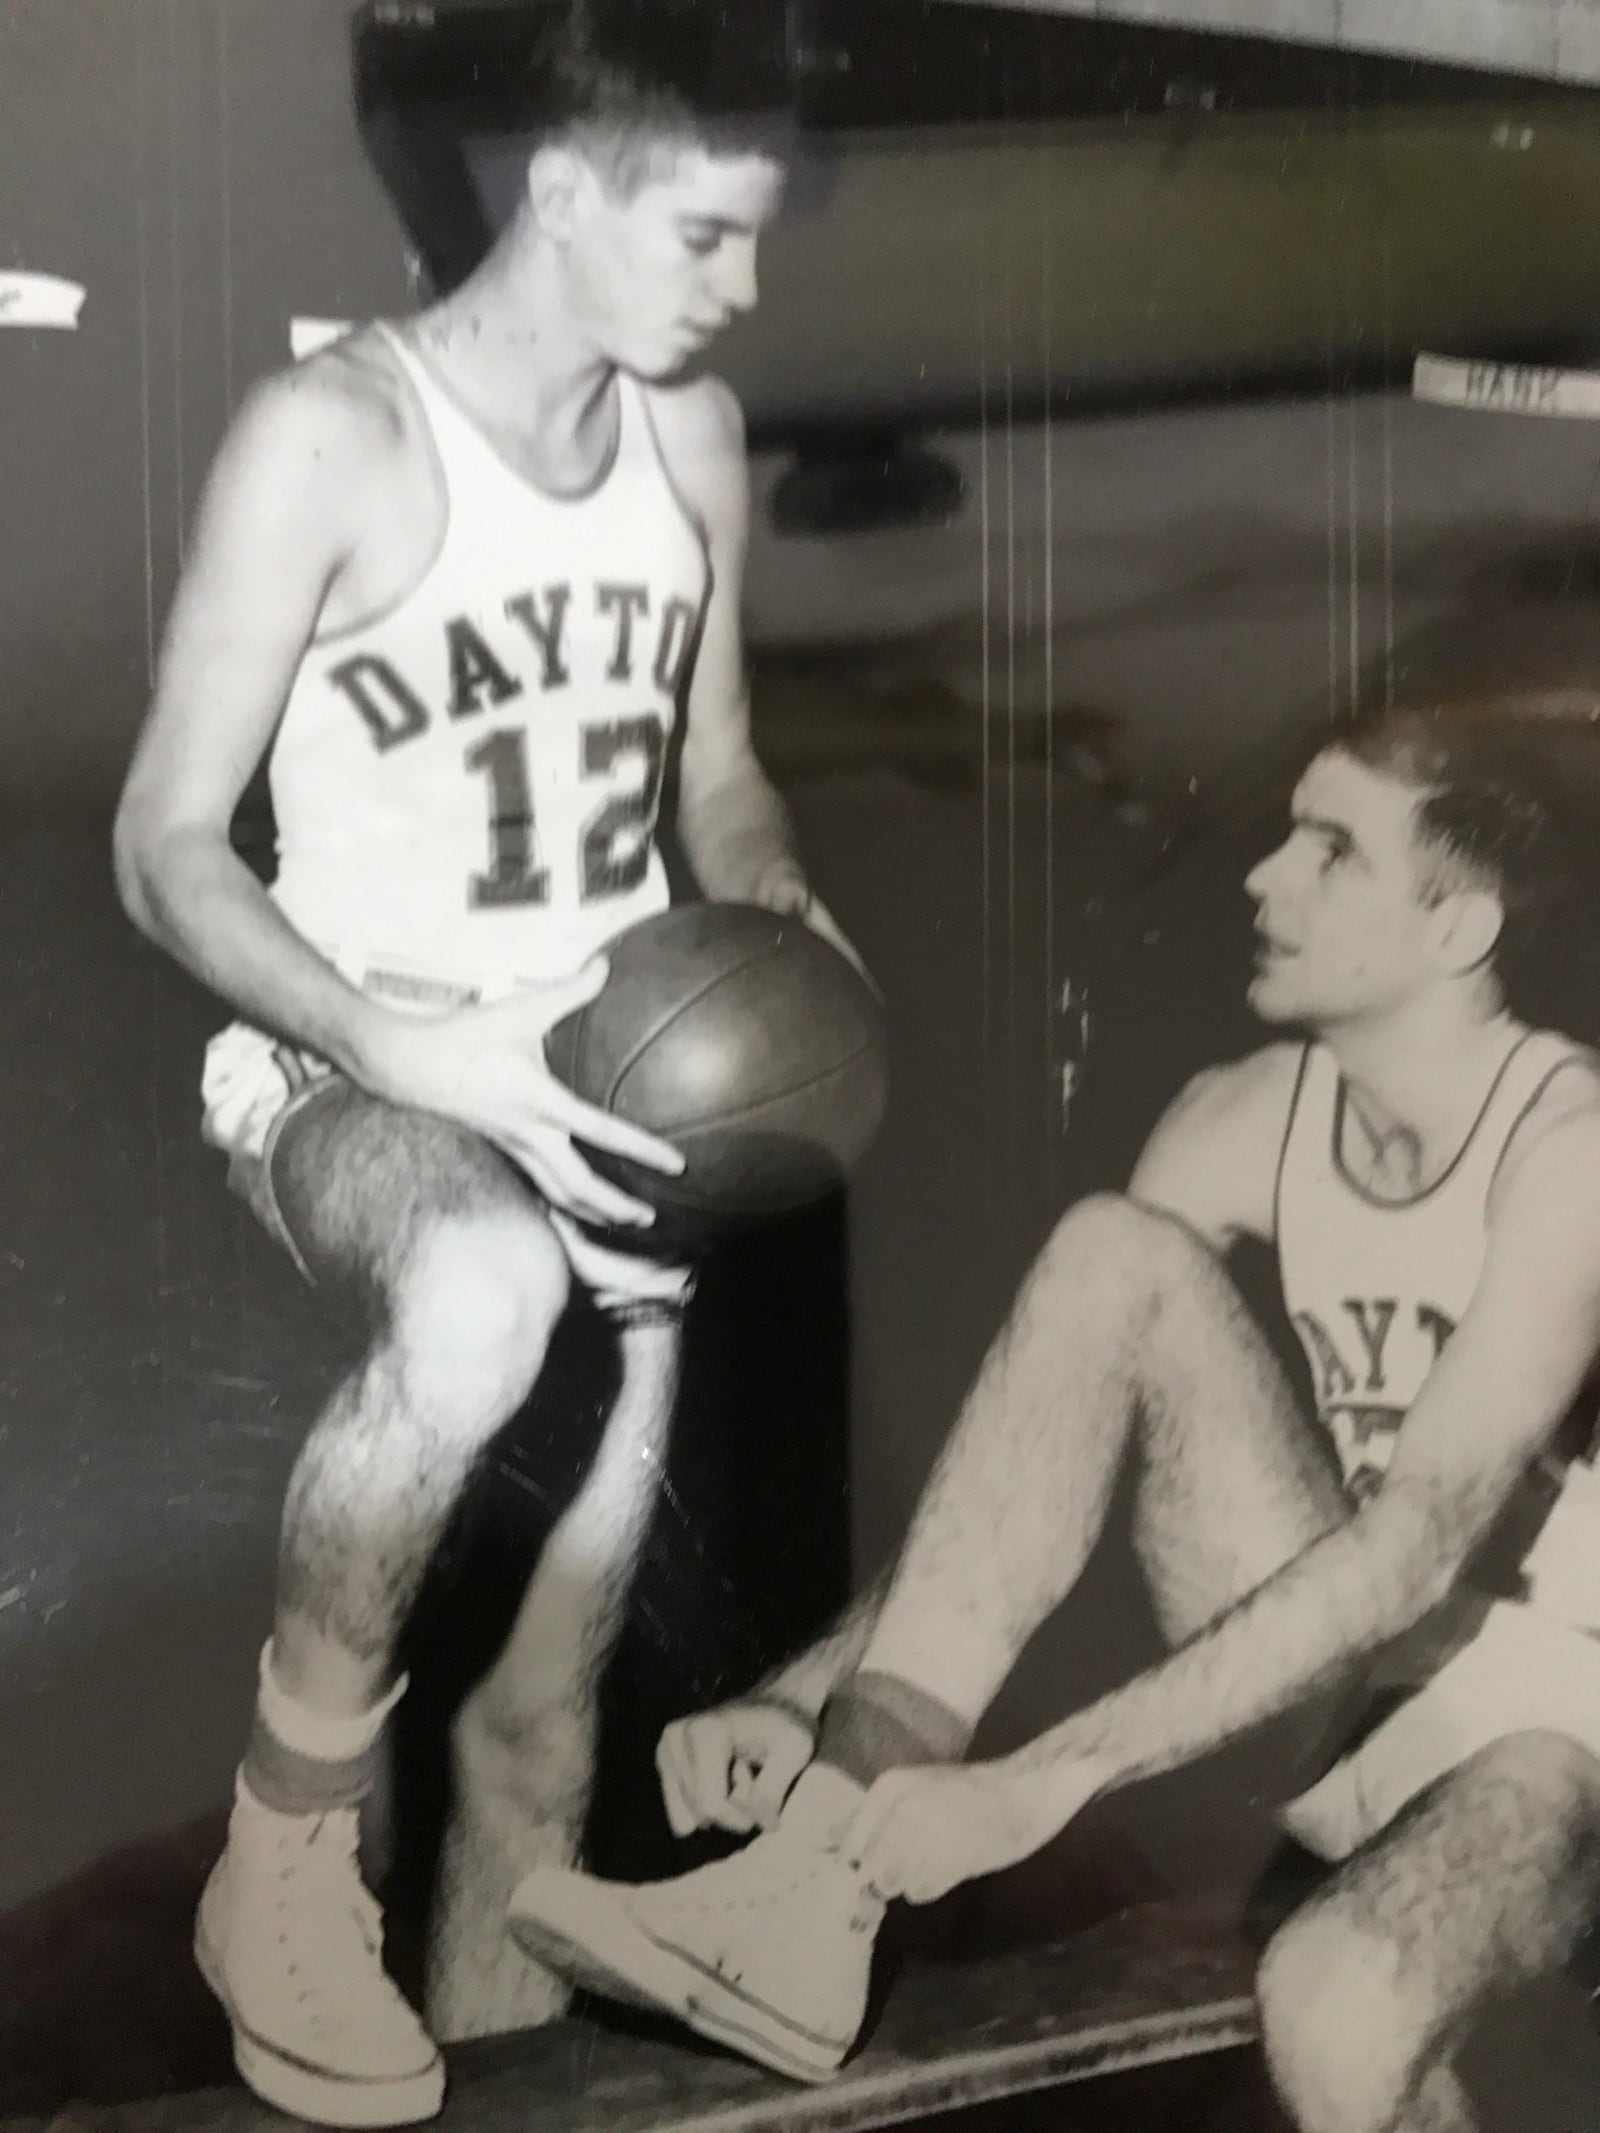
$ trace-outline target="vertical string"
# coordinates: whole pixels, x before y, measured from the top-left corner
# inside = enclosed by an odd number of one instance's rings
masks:
[[[1379,160],[1380,287],[1383,389],[1381,397],[1384,708],[1393,707],[1396,690],[1396,629],[1393,370],[1393,239],[1389,128],[1385,126]]]
[[[146,688],[153,687],[156,659],[152,454],[152,433],[146,144],[148,133],[148,56],[146,42],[147,10],[142,6],[134,7],[134,189],[140,405],[141,468],[144,580]]]
[[[980,321],[979,380],[980,653],[981,807],[981,1087],[985,1221],[992,1219],[994,1186],[991,1135],[993,1108],[992,1061],[992,957],[991,953],[992,857],[991,805],[992,793],[992,728],[990,574],[989,393],[989,245],[983,245],[979,282]]]
[[[157,662],[154,535],[153,420],[150,301],[151,251],[148,217],[151,92],[146,7],[135,7],[134,54],[134,167],[141,456],[145,615],[145,674],[147,694],[154,686]],[[166,1300],[169,1288],[168,1215],[161,1126],[162,1026],[165,993],[154,961],[149,962],[146,991],[146,1023],[149,1045],[149,1071],[146,1091],[154,1152],[154,1341],[158,1382],[165,1394],[170,1368]]]
[[[1005,357],[1005,435],[1007,658],[1007,762],[1006,885],[1007,909],[1006,998],[1006,1067],[1003,1113],[1008,1129],[1005,1138],[1008,1170],[1014,1156],[1017,1124],[1016,1088],[1018,1069],[1018,767],[1016,493],[1014,208],[1017,196],[1008,154],[1002,251]]]
[[[187,530],[187,511],[184,453],[184,329],[181,242],[183,229],[180,126],[186,109],[180,86],[177,33],[180,0],[167,0],[169,273],[172,320],[171,359],[173,422],[173,456],[176,560],[181,569]]]
[[[1347,455],[1346,524],[1347,564],[1347,707],[1353,712],[1357,706],[1361,676],[1360,480],[1359,452],[1361,404],[1358,379],[1347,369],[1344,398]],[[1354,210],[1346,213],[1344,255],[1347,320],[1358,325],[1363,289],[1361,229]],[[1353,203],[1360,198],[1356,185],[1366,177],[1364,158],[1366,128],[1358,129],[1347,112],[1341,134],[1344,153],[1346,201]],[[1359,345],[1353,334],[1352,345]]]
[[[231,124],[229,18],[230,0],[216,0],[215,62],[217,71],[217,160],[219,223],[219,269],[225,413],[231,418],[235,407]]]
[[[1055,789],[1053,427],[1054,399],[1053,352],[1053,280],[1050,152],[1045,148],[1035,150],[1042,181],[1040,186],[1042,365],[1045,398],[1043,436],[1043,669],[1044,691],[1043,763],[1043,911],[1046,1095],[1044,1179],[1048,1203],[1054,1205],[1057,1141],[1065,1119],[1065,1087],[1058,1084],[1054,847]]]

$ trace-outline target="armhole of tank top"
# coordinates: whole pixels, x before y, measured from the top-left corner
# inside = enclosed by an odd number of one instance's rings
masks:
[[[623,373],[622,382],[626,404],[629,399],[637,413],[641,446],[647,451],[658,474],[687,530],[702,554],[709,584],[711,573],[710,539],[707,530],[685,496],[661,441],[648,388],[639,380]]]
[[[1309,1076],[1313,1045],[1308,1039],[1303,1045],[1280,1145],[1274,1182],[1272,1203],[1274,1248],[1280,1247],[1282,1230],[1282,1200],[1284,1179],[1299,1118],[1302,1097]]]
[[[1492,1196],[1511,1147],[1521,1129],[1557,1077],[1568,1068],[1585,1061],[1586,1055],[1581,1048],[1570,1044],[1555,1058],[1547,1063],[1531,1089],[1513,1113],[1495,1151],[1485,1184],[1485,1207]]]
[[[438,564],[450,535],[453,503],[448,474],[437,438],[431,405],[420,381],[418,368],[408,355],[397,332],[385,322],[377,321],[374,329],[391,351],[394,364],[415,415],[420,418],[420,431],[441,506],[438,537],[424,565],[413,581],[370,613],[330,631],[314,633],[308,644],[307,652],[333,647],[389,620],[425,586]]]

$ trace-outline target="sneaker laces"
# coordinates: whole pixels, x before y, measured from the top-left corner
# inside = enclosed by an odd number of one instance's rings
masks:
[[[293,1903],[285,1906],[283,1939],[291,1971],[300,1977],[302,2000],[333,1996],[347,2016],[390,2018],[399,2010],[411,2013],[382,1964],[382,1909],[360,1875],[356,1815],[347,1809],[318,1817],[304,1838],[282,1844],[281,1878],[296,1883]]]

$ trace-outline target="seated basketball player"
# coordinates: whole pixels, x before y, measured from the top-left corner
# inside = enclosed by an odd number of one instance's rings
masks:
[[[509,225],[470,280],[419,316],[362,330],[253,392],[217,459],[167,632],[155,701],[128,778],[115,838],[121,890],[134,921],[238,1011],[205,1061],[204,1122],[238,1189],[313,1284],[362,1315],[367,1353],[311,1430],[288,1490],[277,1606],[226,1849],[201,1905],[196,1952],[231,2021],[245,2078],[272,2102],[325,2123],[401,2123],[436,2111],[443,2081],[436,2043],[385,1975],[376,1910],[356,1867],[356,1819],[385,1717],[402,1692],[391,1649],[435,1542],[476,1458],[529,1393],[574,1280],[616,1317],[623,1384],[592,1474],[552,1539],[503,1663],[469,1702],[456,1737],[468,1821],[454,1846],[429,2012],[442,2035],[548,2016],[566,1992],[504,1939],[509,1891],[536,1859],[572,1857],[589,1784],[592,1693],[654,1498],[691,1272],[652,1244],[650,1209],[596,1175],[574,1140],[672,1172],[674,1151],[576,1102],[545,1070],[544,1033],[603,984],[605,943],[667,901],[656,814],[681,712],[681,840],[706,894],[798,913],[838,940],[807,886],[784,808],[752,753],[739,621],[747,491],[740,417],[728,390],[693,367],[723,326],[754,303],[756,242],[781,193],[773,115],[785,96],[781,20],[672,1],[647,12],[601,0],[530,55],[528,102],[542,130]],[[229,848],[230,822],[247,781],[268,754],[280,860],[268,891]]]
[[[1093,1197],[1067,1213],[1034,1267],[942,1453],[888,1586],[750,1699],[668,1729],[659,1760],[674,1826],[761,1830],[741,1852],[681,1879],[633,1889],[559,1872],[533,1874],[512,1906],[517,1938],[600,1987],[648,1999],[790,2075],[823,2078],[848,2051],[863,2017],[871,1948],[885,1898],[923,1900],[1031,1855],[1097,1794],[1185,1763],[1371,1664],[1414,1692],[1284,1812],[1292,1832],[1339,1869],[1271,1944],[1260,1976],[1268,2053],[1291,2112],[1314,2131],[1467,2126],[1449,2052],[1483,1996],[1562,1959],[1600,1898],[1600,1613],[1600,1486],[1583,1463],[1563,1468],[1564,1432],[1600,1341],[1600,1071],[1578,1045],[1515,1019],[1497,972],[1545,894],[1558,844],[1529,750],[1496,724],[1418,713],[1327,747],[1297,786],[1288,838],[1248,879],[1258,918],[1251,1005],[1266,1024],[1301,1031],[1194,1081],[1155,1128],[1124,1197]],[[964,1765],[965,1744],[1027,1638],[1077,1580],[1131,1459],[1136,1547],[1172,1655],[1007,1758]],[[1315,1385],[1316,1414],[1304,1415],[1224,1269],[1223,1254],[1247,1236],[1270,1241]],[[1431,1660],[1407,1669],[1401,1639],[1426,1621]]]

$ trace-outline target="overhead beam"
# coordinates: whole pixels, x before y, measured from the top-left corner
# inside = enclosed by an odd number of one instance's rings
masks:
[[[1035,10],[1122,23],[1255,36],[1358,52],[1416,59],[1579,84],[1600,84],[1600,0],[1021,0]]]

